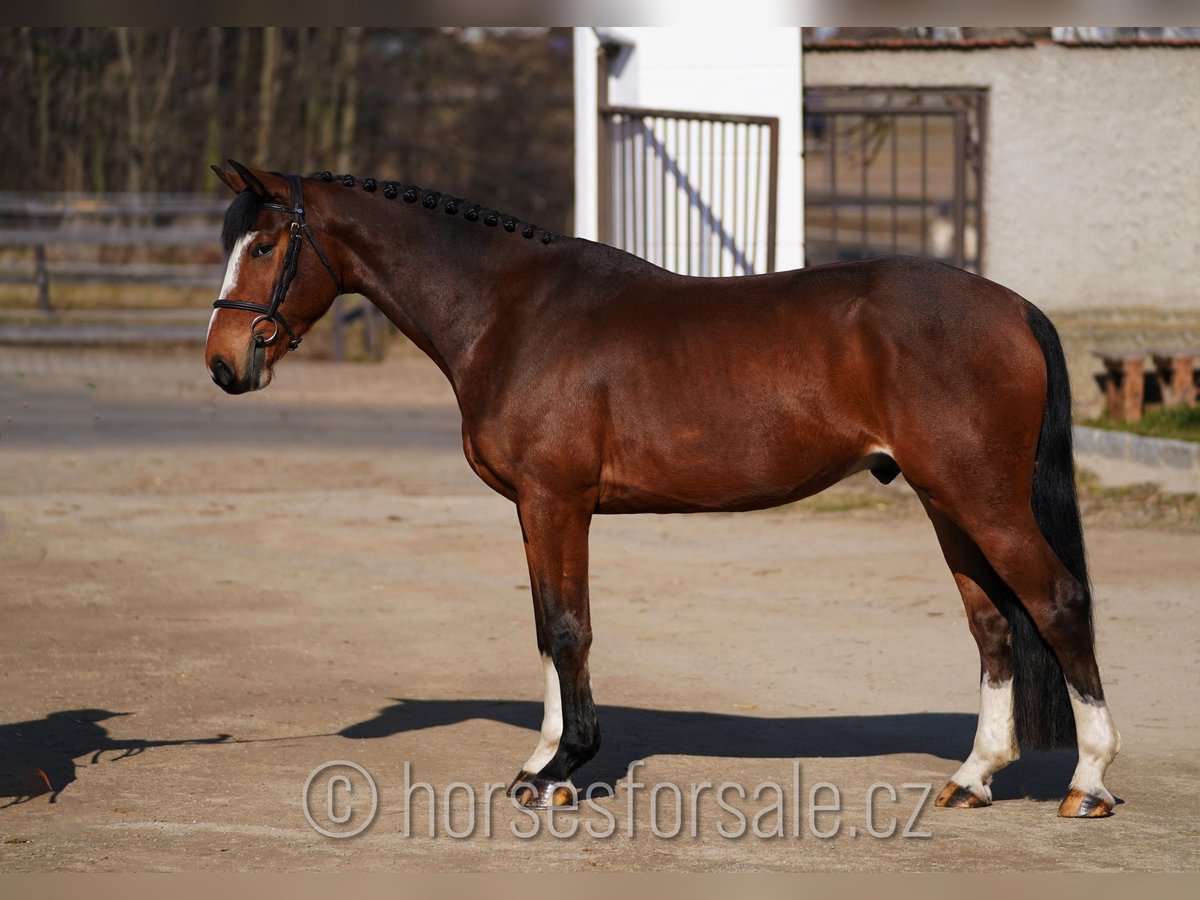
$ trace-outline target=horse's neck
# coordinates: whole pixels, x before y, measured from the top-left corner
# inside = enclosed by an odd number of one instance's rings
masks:
[[[411,340],[436,362],[457,390],[480,338],[496,325],[504,314],[505,287],[522,265],[536,264],[534,257],[546,248],[537,242],[483,223],[445,214],[441,208],[429,210],[413,204],[375,197],[354,199],[368,202],[363,219],[344,240],[353,258],[346,288],[364,294]]]

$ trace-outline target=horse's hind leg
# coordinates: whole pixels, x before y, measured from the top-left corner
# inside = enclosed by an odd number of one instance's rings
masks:
[[[1073,715],[1079,758],[1067,798],[1060,804],[1059,815],[1070,817],[1102,817],[1110,814],[1116,802],[1103,783],[1103,775],[1120,748],[1120,738],[1106,704],[1095,655],[1090,613],[1090,598],[1085,587],[1067,570],[1031,520],[1022,527],[993,522],[978,532],[975,538],[997,572],[1015,592],[1040,634],[1058,661],[1065,679]]]
[[[541,808],[571,803],[571,791],[565,786],[572,772],[596,755],[600,740],[587,663],[591,639],[588,581],[588,533],[595,497],[574,502],[536,491],[519,495],[518,507],[531,579],[538,643],[546,679],[544,717],[539,745],[509,788],[513,796],[525,806]]]
[[[970,630],[978,645],[981,665],[980,708],[976,734],[970,755],[934,801],[940,807],[973,808],[991,805],[991,776],[1019,756],[1013,712],[1013,664],[1010,625],[1000,608],[1008,589],[999,579],[976,544],[951,520],[928,502],[928,495],[918,489],[918,493],[933,524],[944,555],[963,599]]]
[[[1106,704],[1095,655],[1091,619],[1091,600],[1087,588],[1068,570],[1042,534],[1030,507],[1028,495],[1000,477],[982,495],[967,503],[961,499],[966,490],[934,494],[928,503],[951,519],[973,540],[998,576],[1013,591],[1021,606],[1012,613],[1015,622],[1026,611],[1037,634],[1026,634],[1023,627],[1013,630],[1013,668],[1022,684],[1016,684],[1017,739],[1038,750],[1064,745],[1073,724],[1079,757],[1069,792],[1058,812],[1065,817],[1102,817],[1110,814],[1116,802],[1103,783],[1103,775],[1120,748],[1120,738]],[[1056,700],[1056,687],[1046,679],[1063,677],[1069,704]],[[1052,654],[1052,671],[1039,662],[1038,636]]]

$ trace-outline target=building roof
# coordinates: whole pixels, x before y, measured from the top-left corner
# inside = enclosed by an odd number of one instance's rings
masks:
[[[809,27],[803,29],[804,48],[809,51],[925,50],[959,50],[1028,48],[1043,44],[1081,48],[1200,47],[1200,28],[1032,27],[1001,27],[991,28],[918,26],[914,27]]]

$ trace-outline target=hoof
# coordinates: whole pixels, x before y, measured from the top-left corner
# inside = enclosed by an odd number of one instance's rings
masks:
[[[1112,815],[1113,801],[1097,795],[1087,793],[1077,789],[1072,789],[1060,805],[1058,813],[1060,817],[1081,818],[1102,818]]]
[[[943,789],[935,801],[935,806],[945,808],[955,808],[962,809],[987,807],[991,801],[980,796],[951,780]]]
[[[565,808],[573,808],[578,805],[573,787],[568,783],[551,781],[521,770],[508,789],[509,796],[523,807],[532,809]]]

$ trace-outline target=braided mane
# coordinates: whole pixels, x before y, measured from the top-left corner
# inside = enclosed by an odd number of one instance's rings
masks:
[[[350,174],[337,176],[328,171],[314,173],[312,177],[327,182],[338,181],[347,188],[359,187],[367,193],[380,193],[388,200],[399,198],[410,204],[420,203],[423,208],[433,211],[440,209],[447,215],[453,216],[461,212],[464,219],[469,222],[482,221],[485,226],[492,227],[501,226],[506,232],[519,234],[528,241],[536,238],[543,244],[549,244],[558,236],[546,229],[529,222],[524,222],[516,217],[465,199],[422,188],[416,185],[390,181],[380,182],[373,178],[360,179]]]

